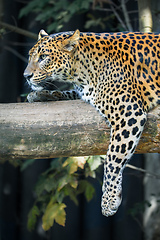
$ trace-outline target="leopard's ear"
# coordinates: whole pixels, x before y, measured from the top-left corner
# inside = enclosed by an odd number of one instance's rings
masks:
[[[43,37],[48,36],[48,35],[43,29],[41,30],[40,31],[38,35],[38,40],[39,40]]]
[[[71,52],[76,48],[79,42],[80,35],[80,31],[78,30],[76,30],[73,34],[72,36],[67,39],[66,39],[63,41],[62,41],[61,45],[62,49],[66,51]]]

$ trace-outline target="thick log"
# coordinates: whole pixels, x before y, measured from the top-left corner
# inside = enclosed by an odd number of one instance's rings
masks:
[[[104,119],[95,109],[95,108],[80,100],[73,101],[48,102],[38,103],[27,103],[5,104],[0,104],[0,160],[47,158],[52,158],[64,156],[76,156],[95,155],[106,154],[109,142],[110,134],[110,130]],[[139,144],[136,150],[137,153],[160,152],[160,107],[158,107],[149,114],[147,123]]]

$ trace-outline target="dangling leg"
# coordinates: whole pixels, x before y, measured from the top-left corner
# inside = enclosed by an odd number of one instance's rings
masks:
[[[115,214],[118,208],[121,203],[122,195],[122,174],[126,164],[133,154],[138,143],[146,121],[146,113],[141,114],[141,116],[135,117],[134,112],[133,112],[131,117],[126,119],[126,125],[122,124],[122,120],[118,122],[116,122],[116,126],[112,126],[110,143],[104,165],[104,176],[103,185],[102,189],[103,193],[101,205],[103,215],[108,216]],[[121,127],[116,127],[118,125]]]

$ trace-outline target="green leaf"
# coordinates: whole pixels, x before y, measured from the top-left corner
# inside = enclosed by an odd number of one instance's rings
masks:
[[[52,16],[54,13],[52,8],[47,7],[46,9],[45,7],[45,10],[38,14],[37,18],[36,16],[36,20],[42,22],[42,23],[48,20],[48,16]]]
[[[88,181],[86,187],[85,192],[85,196],[88,202],[89,201],[92,199],[95,192],[95,190],[93,186],[92,187],[92,183],[91,185]]]
[[[19,95],[21,96],[19,97],[28,97],[26,96],[30,93],[24,93]]]
[[[70,198],[75,204],[76,205],[78,206],[78,203],[77,196],[73,191],[69,193],[69,196]]]
[[[34,0],[32,1],[23,8],[21,10],[19,16],[20,18],[24,16],[33,11],[33,9],[35,9],[38,4],[39,0]]]
[[[68,157],[64,163],[63,162],[63,167],[69,166],[70,170],[69,168],[69,174],[71,174],[75,173],[78,169],[79,166],[81,169],[84,169],[84,166],[86,162],[86,157],[69,157],[69,159]]]
[[[65,186],[68,184],[70,184],[71,187],[76,189],[78,185],[78,181],[77,181],[76,177],[75,177],[71,175],[67,175],[63,176],[63,177],[59,179],[57,187],[58,192],[59,191]]]
[[[90,167],[91,171],[94,171],[95,170],[102,164],[100,156],[92,156],[90,157],[89,157],[87,161]]]
[[[81,193],[85,192],[85,190],[87,182],[86,180],[80,180],[79,183],[78,187],[77,194],[81,194]]]
[[[53,159],[51,163],[51,168],[52,170],[56,170],[60,168],[61,167],[60,160],[59,162],[60,158],[55,158],[57,159]]]
[[[65,186],[69,183],[68,182],[67,176],[64,176],[64,177],[60,179],[58,184],[57,189],[59,191]]]
[[[83,191],[88,202],[89,201],[92,199],[95,192],[95,190],[93,186],[89,182],[85,180],[81,180],[79,183],[78,190],[77,189],[77,194],[83,193]]]
[[[54,174],[50,174],[49,176],[42,175],[39,179],[37,183],[35,189],[35,193],[36,191],[37,196],[39,196],[45,191],[50,192],[56,189],[57,187],[57,183],[58,182],[54,181],[54,177],[56,173],[52,173]]]
[[[27,226],[29,231],[33,230],[35,227],[36,222],[37,220],[37,216],[41,215],[40,214],[40,212],[37,206],[35,204],[30,211],[28,215],[28,221]]]
[[[61,30],[59,29],[63,27],[63,25],[59,25],[59,22],[56,21],[54,22],[47,27],[47,32],[49,33],[53,31],[53,30],[57,31],[57,29]]]
[[[29,166],[33,164],[36,160],[37,159],[28,159],[30,160],[25,160],[22,165],[20,169],[22,171],[23,171]]]
[[[75,179],[74,179],[69,182],[71,183],[69,183],[72,188],[76,189],[78,185],[78,181]]]
[[[59,204],[59,205],[57,209],[57,214],[55,218],[55,221],[60,225],[65,226],[66,217],[66,213],[64,209],[65,207],[66,209],[66,205],[63,203]]]
[[[72,200],[77,206],[78,204],[77,196],[78,194],[77,190],[76,190],[69,185],[67,185],[64,190],[65,191],[65,195],[70,197],[71,201]]]
[[[96,174],[95,171],[91,171],[90,168],[86,168],[85,171],[85,176],[86,178],[91,177],[92,178],[96,178]]]
[[[48,205],[44,214],[42,218],[42,226],[45,231],[49,230],[53,225],[55,220],[59,225],[65,226],[66,217],[66,213],[64,209],[67,206],[63,203],[53,203],[52,200],[51,200]]]
[[[81,8],[84,9],[88,10],[89,9],[90,1],[84,0],[86,1],[82,1]]]

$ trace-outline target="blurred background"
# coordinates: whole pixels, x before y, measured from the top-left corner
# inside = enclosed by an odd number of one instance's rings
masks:
[[[53,240],[59,240],[63,239],[74,240],[136,240],[160,240],[160,182],[157,176],[149,176],[141,172],[126,168],[124,172],[123,185],[123,201],[118,211],[114,216],[107,218],[101,214],[101,184],[103,173],[103,167],[99,167],[96,179],[90,177],[88,180],[95,189],[95,193],[92,199],[88,202],[83,194],[78,196],[78,206],[68,197],[65,198],[66,210],[66,226],[62,227],[56,223],[48,231],[44,231],[42,227],[42,217],[38,216],[34,229],[30,232],[27,227],[28,214],[34,203],[36,198],[34,189],[40,175],[46,171],[54,161],[59,161],[54,159],[36,160],[32,161],[28,159],[28,163],[12,163],[7,162],[0,164],[0,240]],[[153,26],[152,30],[156,32],[160,32],[160,2],[157,0],[150,1],[122,0],[31,0],[0,0],[0,103],[12,103],[25,101],[25,95],[30,92],[23,76],[23,72],[27,64],[28,54],[29,49],[37,42],[35,38],[41,28],[50,33],[74,30],[100,32],[135,31],[139,31],[139,2],[149,4],[153,20]],[[145,168],[147,172],[149,171],[160,175],[160,159],[159,154],[149,154],[141,155],[135,154],[130,163],[140,168]],[[59,90],[63,87],[57,83]],[[26,30],[25,34],[22,30]]]

